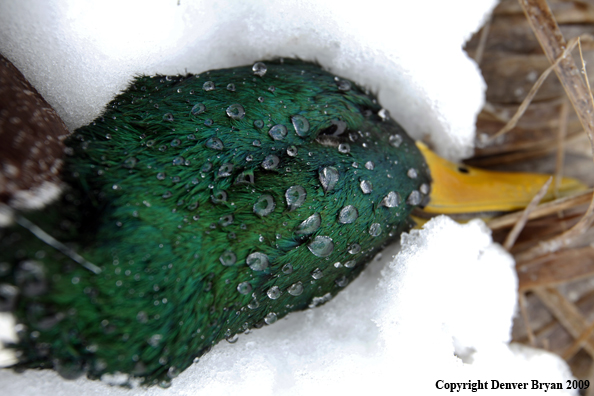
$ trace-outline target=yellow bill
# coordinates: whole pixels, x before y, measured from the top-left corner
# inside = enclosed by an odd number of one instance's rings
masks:
[[[424,212],[448,214],[471,213],[507,212],[525,208],[551,175],[531,173],[502,172],[490,171],[453,163],[438,156],[434,153],[423,143],[417,141],[417,145],[423,154],[429,166],[433,180],[429,203],[423,210]],[[556,197],[552,183],[542,202],[569,195],[586,190],[587,186],[575,179],[569,178],[562,178]]]

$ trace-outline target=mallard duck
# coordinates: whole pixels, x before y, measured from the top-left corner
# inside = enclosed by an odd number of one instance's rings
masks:
[[[223,338],[233,342],[239,333],[273,323],[290,312],[322,305],[347,286],[382,248],[393,242],[414,225],[409,215],[418,206],[431,213],[510,211],[526,205],[547,177],[498,175],[451,163],[436,156],[424,144],[416,144],[369,92],[310,63],[294,60],[279,60],[242,67],[210,71],[199,75],[137,77],[94,122],[75,131],[66,141],[62,181],[66,186],[61,198],[40,211],[13,211],[14,224],[0,231],[0,308],[12,311],[20,325],[19,341],[10,347],[19,351],[17,368],[52,367],[68,379],[86,373],[91,379],[115,371],[142,378],[144,383],[165,385]],[[498,179],[497,196],[476,186]],[[572,191],[582,185],[566,178],[562,191]],[[460,179],[472,182],[469,191],[458,184]]]

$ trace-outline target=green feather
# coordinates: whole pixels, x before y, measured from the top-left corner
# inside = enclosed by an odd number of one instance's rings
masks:
[[[69,137],[63,179],[69,187],[60,201],[41,211],[21,215],[90,263],[86,266],[47,244],[20,225],[0,231],[0,283],[17,286],[18,294],[4,294],[3,306],[11,309],[22,326],[16,348],[21,355],[17,367],[54,367],[68,379],[84,372],[91,378],[118,371],[142,378],[145,384],[167,383],[220,340],[275,321],[288,313],[324,303],[356,277],[376,253],[410,227],[409,214],[426,196],[430,180],[424,158],[402,128],[388,117],[375,98],[351,82],[337,78],[313,64],[294,60],[206,72],[202,75],[139,77],[110,103],[102,116]]]

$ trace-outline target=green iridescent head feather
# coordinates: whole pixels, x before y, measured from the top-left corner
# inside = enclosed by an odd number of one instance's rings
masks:
[[[18,225],[1,231],[0,262],[9,264],[0,275],[0,283],[17,286],[19,292],[4,301],[5,309],[12,310],[21,326],[20,341],[14,346],[21,354],[17,367],[53,367],[69,378],[85,372],[93,379],[105,373],[123,372],[142,378],[144,383],[165,385],[217,342],[251,328],[270,324],[290,312],[324,303],[346,286],[382,248],[410,228],[409,213],[428,196],[430,180],[426,163],[412,140],[371,95],[349,81],[331,75],[312,63],[286,60],[184,76],[137,77],[126,91],[116,97],[98,120],[76,131],[69,139],[63,179],[69,186],[61,201],[41,211],[23,216],[102,270],[98,275],[46,244]]]

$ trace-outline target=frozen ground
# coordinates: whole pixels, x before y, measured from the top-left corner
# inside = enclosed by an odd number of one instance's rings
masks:
[[[248,64],[261,59],[293,56],[316,61],[329,70],[378,92],[380,101],[416,139],[427,135],[441,154],[453,159],[471,155],[475,117],[482,105],[484,85],[477,68],[461,50],[462,43],[478,28],[496,0],[418,1],[400,0],[391,2],[287,1],[202,2],[185,0],[84,2],[80,1],[5,0],[0,3],[0,51],[13,62],[54,107],[72,130],[96,118],[105,104],[136,74],[175,74]],[[345,394],[375,392],[395,394],[425,394],[445,392],[436,388],[436,382],[499,381],[503,382],[560,381],[571,377],[565,364],[552,354],[508,344],[516,297],[516,282],[512,258],[492,242],[488,231],[480,221],[461,226],[442,216],[426,225],[426,229],[403,236],[402,251],[393,259],[397,246],[383,253],[384,260],[375,263],[335,299],[319,309],[294,314],[276,324],[240,337],[236,344],[222,343],[176,379],[170,389],[128,390],[88,380],[64,381],[52,371],[16,373],[0,370],[2,395],[108,395],[153,394],[157,395],[278,394]],[[11,326],[0,326],[0,336],[7,336]]]

